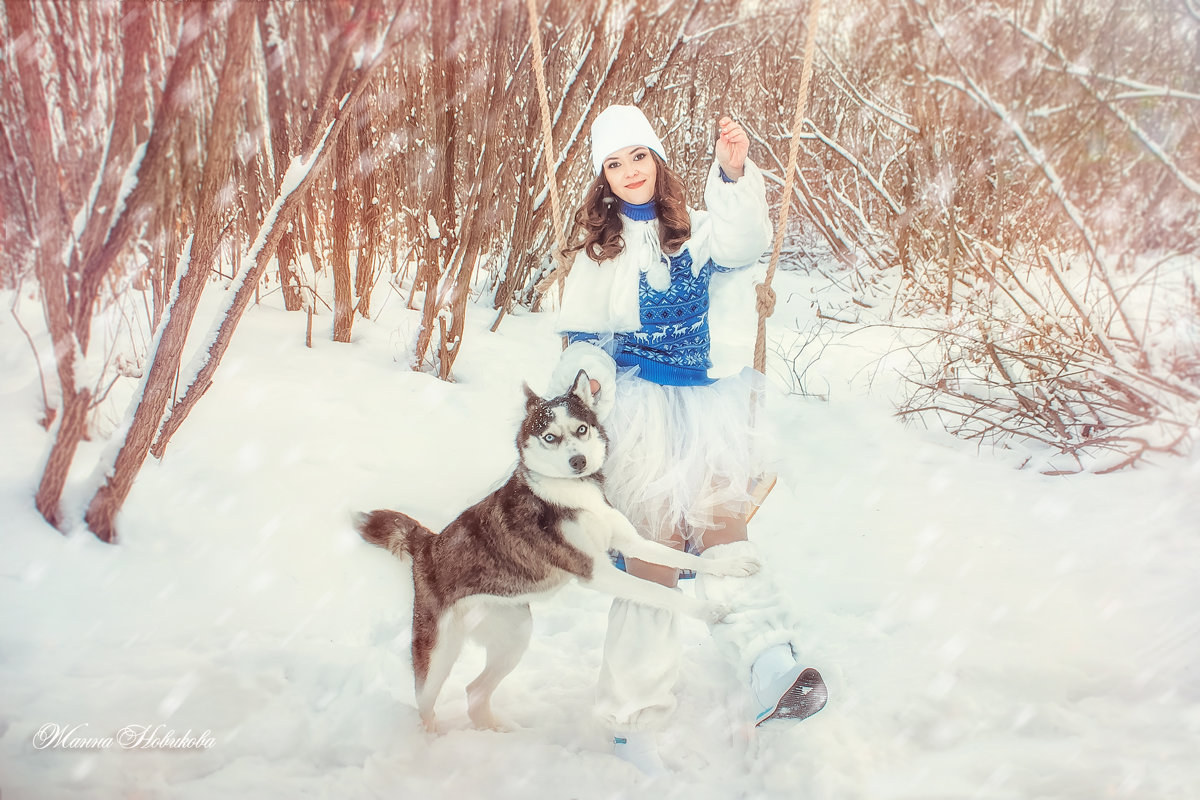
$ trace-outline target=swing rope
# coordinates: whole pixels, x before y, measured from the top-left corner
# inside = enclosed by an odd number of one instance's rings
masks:
[[[812,0],[806,24],[807,28],[802,73],[796,112],[791,133],[788,163],[781,204],[772,252],[764,281],[756,286],[756,306],[758,314],[757,332],[754,354],[754,369],[760,373],[765,373],[766,319],[774,313],[776,297],[771,285],[779,260],[788,219],[795,180],[801,129],[807,106],[812,71],[816,31],[820,0]]]
[[[797,167],[800,133],[806,111],[811,78],[820,0],[810,0],[802,73],[796,112],[791,133],[788,163],[772,252],[764,281],[756,286],[757,331],[754,355],[754,368],[760,375],[765,374],[766,338],[766,319],[774,313],[776,297],[771,285],[778,263],[786,230]],[[750,488],[753,503],[744,521],[749,524],[777,482],[777,476],[765,472],[752,480]],[[764,398],[759,390],[751,392],[750,421],[753,429]]]
[[[536,0],[527,0],[530,31],[530,40],[533,51],[533,62],[539,94],[548,192],[550,196],[554,230],[554,244],[553,256],[557,265],[538,286],[539,300],[554,284],[562,279],[569,267],[563,252],[566,246],[565,229],[555,173],[556,159],[553,145],[551,115],[549,106],[547,85],[543,65],[543,54]]]

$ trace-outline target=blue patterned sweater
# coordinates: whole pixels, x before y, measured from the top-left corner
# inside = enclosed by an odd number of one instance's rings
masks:
[[[639,277],[639,298],[641,329],[633,332],[612,334],[612,343],[605,346],[621,369],[637,368],[640,377],[661,385],[684,386],[709,385],[715,381],[708,376],[711,340],[708,321],[710,280],[714,271],[729,271],[710,259],[693,275],[693,257],[686,247],[674,256],[661,256],[669,262],[670,286],[664,293],[651,288],[644,271]],[[634,221],[649,221],[656,217],[654,200],[638,206],[621,201],[620,213]],[[609,337],[593,333],[567,332],[569,342],[590,341],[601,343]]]

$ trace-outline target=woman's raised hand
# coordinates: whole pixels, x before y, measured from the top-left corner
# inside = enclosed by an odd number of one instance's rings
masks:
[[[748,152],[749,140],[744,130],[738,123],[728,116],[723,116],[719,121],[718,125],[719,133],[716,144],[716,155],[721,168],[729,178],[736,180],[744,174],[744,163]]]

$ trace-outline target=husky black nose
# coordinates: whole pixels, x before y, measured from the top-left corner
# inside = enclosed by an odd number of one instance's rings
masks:
[[[582,472],[586,466],[586,457],[582,455],[575,455],[569,459],[569,463],[572,469],[576,472]]]

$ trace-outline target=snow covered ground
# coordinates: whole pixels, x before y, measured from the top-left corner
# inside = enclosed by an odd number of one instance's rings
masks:
[[[508,475],[523,381],[542,389],[559,348],[545,316],[516,315],[489,334],[492,311],[474,308],[453,385],[405,368],[418,318],[393,294],[375,321],[357,321],[353,344],[303,343],[303,319],[265,304],[248,312],[213,386],[158,462],[147,462],[119,520],[120,546],[106,546],[81,530],[64,537],[44,525],[31,500],[50,440],[39,426],[40,388],[29,345],[7,313],[0,318],[0,779],[2,800],[73,798],[651,798],[1146,798],[1200,797],[1200,457],[1166,460],[1113,476],[1046,477],[936,432],[905,428],[891,414],[887,365],[871,330],[832,340],[807,376],[829,401],[792,395],[772,401],[771,413],[785,430],[783,479],[751,527],[771,570],[803,618],[808,660],[823,671],[832,692],[828,708],[801,725],[747,731],[731,669],[717,655],[703,625],[688,620],[678,719],[665,735],[671,779],[648,779],[611,757],[590,709],[606,622],[607,598],[573,585],[537,607],[531,651],[496,695],[496,711],[520,727],[512,733],[476,732],[468,726],[463,689],[483,661],[469,648],[438,705],[445,734],[429,737],[416,723],[407,648],[410,584],[405,565],[359,541],[348,524],[353,510],[398,507],[438,528]],[[714,312],[718,370],[734,371],[749,357],[753,333],[750,276],[734,276]],[[809,288],[820,280],[781,272],[773,336],[810,325]],[[78,517],[105,442],[84,444],[65,504]],[[140,728],[194,738],[189,747],[124,747]],[[23,318],[46,353],[36,303],[24,302]],[[100,739],[84,750],[63,745],[79,738]],[[215,309],[221,289],[212,285],[206,307]]]

